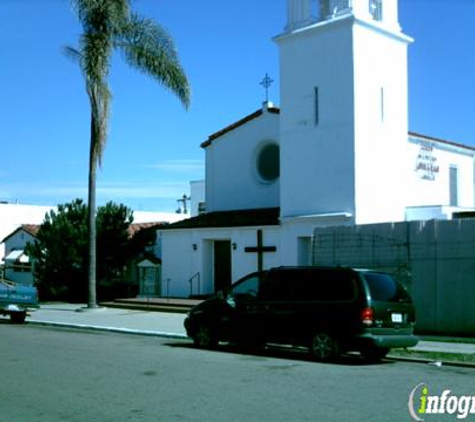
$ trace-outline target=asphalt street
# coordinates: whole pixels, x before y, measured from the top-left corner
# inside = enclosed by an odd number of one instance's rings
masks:
[[[268,350],[257,355],[227,348],[216,351],[194,350],[189,340],[185,340],[31,325],[17,326],[0,321],[0,422],[111,421],[287,421],[410,421],[408,401],[411,391],[422,382],[433,391],[448,389],[459,395],[475,395],[473,369],[389,361],[372,365],[366,364],[357,357],[349,357],[335,364],[320,364],[308,360],[307,356],[278,350]],[[426,421],[457,420],[456,415],[427,415]]]

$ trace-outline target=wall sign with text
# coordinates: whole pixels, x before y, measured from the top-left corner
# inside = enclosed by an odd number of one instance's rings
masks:
[[[422,179],[429,180],[435,180],[436,175],[439,173],[440,169],[439,165],[437,163],[437,158],[434,156],[433,147],[429,145],[421,145],[417,158],[416,163],[416,171]]]

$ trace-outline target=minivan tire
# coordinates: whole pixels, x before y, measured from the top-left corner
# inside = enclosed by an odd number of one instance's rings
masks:
[[[194,345],[199,348],[208,349],[216,348],[218,344],[218,340],[215,332],[211,326],[207,324],[200,324],[197,328],[193,338]]]
[[[319,361],[325,362],[334,360],[340,357],[340,346],[338,341],[332,336],[326,333],[322,332],[317,332],[313,337],[310,346],[310,352],[313,358]]]
[[[390,349],[381,347],[371,346],[373,347],[368,347],[362,350],[361,353],[365,360],[371,362],[377,362],[385,358],[388,353]]]

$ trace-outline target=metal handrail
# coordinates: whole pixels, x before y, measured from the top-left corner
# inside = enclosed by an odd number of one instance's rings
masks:
[[[196,278],[197,281],[197,287],[198,285],[197,293],[199,296],[201,288],[200,287],[200,272],[198,272],[192,276],[188,281],[190,285],[190,297],[194,296],[193,295],[193,283]]]
[[[170,285],[171,278],[167,278],[164,280],[166,283],[166,296],[165,296],[168,300],[169,298],[169,283]]]

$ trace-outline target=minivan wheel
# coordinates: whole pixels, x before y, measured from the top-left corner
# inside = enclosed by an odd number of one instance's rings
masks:
[[[215,333],[213,329],[208,325],[198,325],[196,332],[193,337],[193,341],[195,346],[201,348],[208,349],[216,347],[218,345],[218,341]]]
[[[388,353],[390,349],[381,347],[371,346],[373,347],[368,347],[362,350],[361,353],[365,360],[369,361],[370,362],[377,362],[385,358]]]
[[[336,359],[340,356],[340,347],[338,341],[334,338],[326,333],[317,333],[313,338],[311,343],[310,350],[312,356],[316,359],[320,361],[328,361]]]

